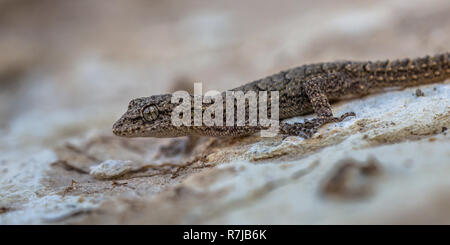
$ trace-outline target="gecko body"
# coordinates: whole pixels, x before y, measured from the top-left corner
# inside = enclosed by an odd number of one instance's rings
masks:
[[[450,53],[446,52],[432,56],[427,56],[414,59],[407,58],[392,61],[388,60],[372,62],[371,61],[363,62],[345,61],[311,64],[292,68],[246,84],[231,90],[244,92],[253,91],[279,91],[279,116],[280,120],[315,112],[318,117],[299,123],[280,123],[280,133],[284,135],[294,135],[309,138],[324,124],[341,121],[350,116],[355,116],[355,112],[348,112],[338,117],[333,116],[330,103],[344,99],[358,97],[376,92],[391,87],[404,87],[441,82],[450,78]],[[252,126],[248,125],[240,126],[173,126],[171,119],[171,113],[177,105],[171,103],[172,94],[164,94],[134,99],[130,101],[127,112],[112,126],[115,135],[127,137],[168,137],[191,136],[244,136],[253,134],[263,129],[262,125]],[[248,116],[248,104],[245,109]],[[207,105],[201,109],[205,110]]]

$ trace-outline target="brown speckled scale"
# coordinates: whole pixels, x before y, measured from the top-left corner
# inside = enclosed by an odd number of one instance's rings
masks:
[[[305,65],[280,72],[271,76],[245,84],[230,91],[279,91],[279,119],[285,119],[314,112],[318,114],[316,118],[300,123],[280,123],[280,133],[286,135],[295,135],[307,138],[313,135],[322,125],[332,122],[338,122],[356,113],[349,112],[337,117],[333,116],[330,103],[345,98],[357,97],[376,92],[388,87],[405,87],[423,84],[441,82],[450,77],[450,53],[446,52],[441,54],[413,59],[406,59],[390,61],[362,62],[343,61]],[[176,105],[170,104],[171,94],[166,94],[134,99],[130,103],[127,112],[113,125],[113,131],[117,136],[134,137],[167,137],[190,136],[242,136],[252,134],[261,130],[262,126],[212,126],[173,126],[171,122],[171,111]],[[151,119],[144,117],[143,110],[151,106],[157,108]],[[245,112],[248,116],[248,106]]]

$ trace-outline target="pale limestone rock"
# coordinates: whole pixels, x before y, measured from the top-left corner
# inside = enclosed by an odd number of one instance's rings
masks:
[[[108,12],[86,11],[90,29],[100,30],[93,40],[83,26],[75,26],[85,21],[48,25],[46,16],[40,18],[32,7],[34,19],[30,26],[11,12],[8,18],[23,23],[16,28],[1,29],[0,60],[0,224],[334,224],[450,224],[450,135],[450,95],[449,82],[386,92],[334,104],[333,112],[337,115],[353,110],[357,116],[338,123],[325,126],[312,138],[307,140],[297,137],[218,139],[203,142],[193,151],[200,160],[186,164],[184,156],[155,159],[160,147],[173,143],[173,139],[126,139],[111,135],[111,125],[124,111],[131,98],[169,92],[174,79],[180,75],[207,83],[206,89],[225,90],[296,65],[346,59],[359,60],[413,57],[450,50],[450,0],[415,1],[387,0],[373,1],[355,5],[354,1],[344,0],[317,4],[309,3],[300,9],[285,3],[276,8],[254,9],[261,2],[246,5],[235,4],[236,13],[221,12],[205,3],[205,13],[198,13],[189,8],[189,3],[181,3],[186,9],[179,18],[173,18],[169,9],[149,9],[159,21],[155,24],[148,23],[148,11],[141,11],[141,6],[123,6],[108,2]],[[36,24],[47,27],[38,31],[44,42],[17,34],[27,33],[35,28]],[[205,28],[212,20],[215,27],[214,33]],[[288,120],[294,122],[315,116],[309,115]],[[424,95],[417,97],[415,92],[419,87]],[[116,19],[131,19],[127,23]],[[243,24],[232,21],[241,19]]]
[[[97,179],[111,179],[119,177],[135,169],[136,169],[136,164],[131,161],[125,160],[127,161],[113,160],[107,160],[105,161],[104,161],[98,165],[90,167],[90,175]]]

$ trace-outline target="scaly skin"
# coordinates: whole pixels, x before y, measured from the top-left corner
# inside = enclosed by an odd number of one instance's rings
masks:
[[[404,87],[441,82],[450,77],[450,53],[446,52],[432,57],[428,56],[415,59],[407,59],[391,61],[363,62],[345,61],[305,65],[280,72],[271,76],[249,83],[235,89],[231,91],[279,91],[279,116],[280,120],[315,112],[318,117],[301,123],[280,123],[280,133],[284,135],[295,135],[307,138],[312,136],[322,125],[332,122],[339,122],[349,116],[354,116],[355,112],[349,112],[337,117],[333,116],[329,102],[333,102],[341,99],[361,96],[376,92],[388,87]],[[127,112],[114,124],[113,129],[115,135],[127,137],[167,137],[190,136],[243,136],[253,134],[264,128],[260,126],[210,126],[173,126],[171,122],[171,112],[176,105],[171,104],[171,94],[166,94],[134,99],[129,104]],[[248,116],[248,105],[245,109]],[[150,107],[154,112],[149,112]],[[204,105],[203,110],[208,106]]]

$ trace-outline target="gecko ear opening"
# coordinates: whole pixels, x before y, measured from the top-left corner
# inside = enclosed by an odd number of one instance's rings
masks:
[[[153,121],[157,119],[159,114],[159,111],[157,107],[153,105],[147,105],[149,106],[145,106],[141,111],[141,115],[144,120],[149,122]]]

